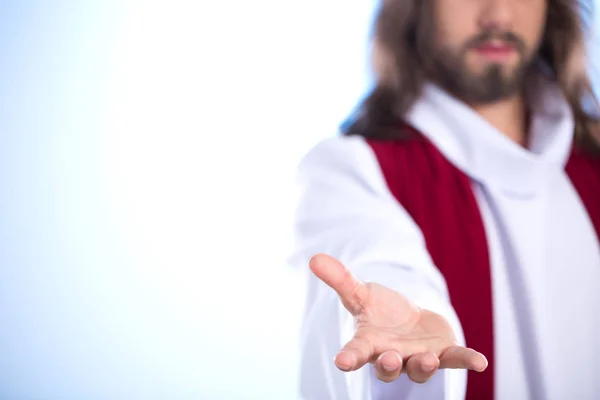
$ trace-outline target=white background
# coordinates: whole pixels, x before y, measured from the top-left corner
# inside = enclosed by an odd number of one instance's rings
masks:
[[[28,1],[0,2],[0,399],[295,399],[299,324],[303,300],[303,278],[285,263],[291,246],[290,229],[294,198],[293,174],[300,157],[321,138],[332,136],[366,89],[366,38],[372,5],[369,1],[219,1]]]

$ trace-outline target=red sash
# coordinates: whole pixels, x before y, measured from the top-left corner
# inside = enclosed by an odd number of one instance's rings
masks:
[[[447,282],[451,301],[463,328],[467,345],[483,353],[490,363],[485,373],[468,372],[467,400],[494,399],[494,354],[492,289],[490,260],[487,240],[482,218],[473,192],[471,180],[448,161],[433,144],[418,133],[414,138],[406,140],[368,141],[378,160],[390,191],[416,222],[423,233],[428,251]],[[574,151],[565,169],[581,198],[592,220],[600,239],[600,161],[582,153]]]
[[[573,185],[577,191],[593,223],[597,236],[600,242],[600,157],[594,157],[581,151],[574,150],[571,155],[566,166],[566,171]]]

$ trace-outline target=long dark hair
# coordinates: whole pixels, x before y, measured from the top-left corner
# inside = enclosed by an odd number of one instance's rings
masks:
[[[430,58],[421,43],[430,43],[431,25],[430,14],[431,0],[383,0],[374,22],[372,49],[372,66],[375,77],[375,86],[342,129],[345,135],[359,135],[370,138],[381,139],[398,138],[402,133],[397,127],[398,121],[402,119],[420,95],[426,79],[425,70]],[[590,5],[576,0],[548,0],[548,12],[545,31],[538,56],[550,67],[572,111],[575,121],[575,136],[577,143],[595,152],[600,150],[599,123],[599,103],[595,96],[587,69],[586,50],[587,29],[585,16],[591,13]]]

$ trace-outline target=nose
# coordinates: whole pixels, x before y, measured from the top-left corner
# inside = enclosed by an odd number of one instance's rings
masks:
[[[513,14],[513,5],[514,1],[521,1],[519,0],[480,0],[482,7],[479,23],[481,29],[488,30],[510,31],[512,27],[514,15]]]

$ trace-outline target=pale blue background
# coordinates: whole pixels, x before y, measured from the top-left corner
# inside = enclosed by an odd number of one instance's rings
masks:
[[[293,199],[293,171],[299,159],[318,139],[335,134],[337,126],[365,88],[365,39],[372,7],[368,2],[246,0],[216,1],[0,0],[0,399],[234,399],[281,400],[296,398],[299,318],[302,310],[302,279],[286,264]]]
[[[146,1],[0,0],[0,399],[235,399],[283,400],[296,398],[298,329],[302,303],[302,277],[289,269],[285,259],[291,245],[289,231],[294,193],[291,179],[298,160],[317,140],[332,135],[367,87],[366,38],[373,1],[322,0]]]

